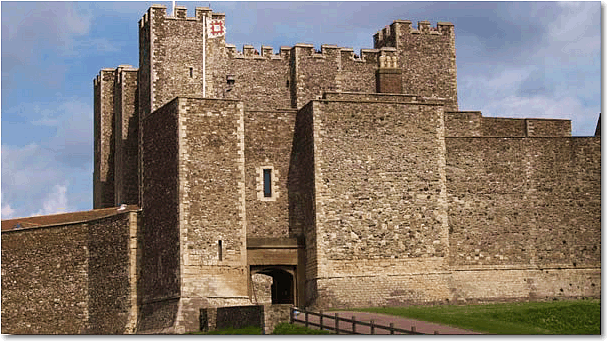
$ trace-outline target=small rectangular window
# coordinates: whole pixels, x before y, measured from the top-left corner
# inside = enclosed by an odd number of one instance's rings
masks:
[[[272,195],[271,182],[271,169],[265,169],[263,170],[264,176],[264,197],[271,197]]]
[[[189,69],[189,74],[190,78],[193,78],[193,69],[191,66]]]
[[[222,240],[219,240],[218,243],[218,255],[219,261],[222,261],[223,257],[222,252]]]

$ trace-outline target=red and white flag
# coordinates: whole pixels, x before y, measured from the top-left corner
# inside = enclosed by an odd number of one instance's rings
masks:
[[[208,37],[211,38],[215,38],[220,37],[225,35],[225,29],[224,20],[214,19],[210,21],[209,21],[207,26],[208,30]]]

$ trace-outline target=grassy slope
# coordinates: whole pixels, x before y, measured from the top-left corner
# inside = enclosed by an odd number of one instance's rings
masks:
[[[358,311],[382,313],[440,323],[471,330],[496,334],[601,334],[601,305],[599,300],[560,301],[552,302],[518,303],[454,306],[422,306],[352,309]]]

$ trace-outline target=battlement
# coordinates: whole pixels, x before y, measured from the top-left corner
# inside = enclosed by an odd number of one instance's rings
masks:
[[[449,22],[438,22],[436,27],[432,27],[430,21],[419,21],[416,29],[412,27],[412,22],[408,20],[395,20],[393,23],[385,27],[374,35],[374,48],[387,47],[397,47],[397,37],[404,34],[410,34],[417,35],[421,34],[438,35],[449,35],[453,34],[453,24]]]
[[[94,79],[94,86],[100,85],[99,84],[103,78],[103,74],[106,73],[114,73],[116,69],[112,68],[104,68],[100,70],[98,74]]]
[[[183,6],[175,6],[175,13],[167,14],[166,6],[157,4],[153,4],[139,21],[140,29],[149,24],[150,19],[153,14],[168,20],[200,21],[206,17],[209,19],[218,19],[222,20],[225,19],[225,13],[213,12],[209,7],[195,7],[195,17],[188,17],[187,8]]]
[[[281,47],[279,53],[273,53],[273,48],[269,46],[261,46],[260,50],[255,49],[252,45],[247,44],[243,46],[241,51],[237,50],[235,44],[225,44],[226,49],[228,57],[233,58],[246,59],[266,60],[270,59],[277,60],[285,59],[289,57],[289,47]]]
[[[285,46],[280,47],[280,51],[274,54],[273,47],[262,45],[259,50],[248,44],[244,45],[239,51],[234,44],[225,44],[228,57],[232,58],[243,59],[264,60],[273,59],[280,60],[289,58],[292,50],[297,48],[302,56],[314,58],[335,58],[338,53],[343,61],[351,61],[363,63],[378,63],[380,56],[388,56],[396,58],[397,49],[390,47],[384,47],[380,49],[361,49],[358,55],[354,53],[354,49],[331,44],[322,44],[320,50],[316,49],[313,44],[301,43],[296,43],[293,47]]]
[[[97,76],[94,78],[93,83],[94,81],[94,86],[97,86],[101,80],[103,76],[103,73],[113,73],[113,74],[117,72],[120,73],[123,71],[128,72],[137,72],[138,70],[139,69],[130,65],[122,64],[115,68],[105,68],[101,69]],[[120,83],[121,79],[119,76],[118,80]]]

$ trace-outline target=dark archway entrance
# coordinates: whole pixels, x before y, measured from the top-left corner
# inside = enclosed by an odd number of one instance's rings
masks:
[[[262,268],[252,267],[251,274],[255,274],[258,273],[267,275],[272,277],[271,294],[272,304],[295,304],[295,287],[294,274],[293,270],[287,270],[283,267],[267,267]]]

